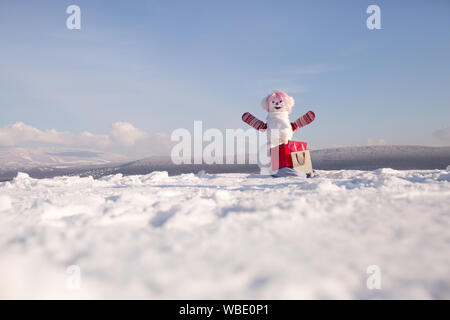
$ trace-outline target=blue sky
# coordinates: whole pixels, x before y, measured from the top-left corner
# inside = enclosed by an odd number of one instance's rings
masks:
[[[114,122],[127,122],[151,135],[162,133],[170,134],[176,128],[193,129],[193,120],[203,120],[204,128],[246,128],[239,118],[247,110],[263,120],[266,115],[259,103],[272,89],[284,89],[296,99],[292,120],[311,109],[317,113],[316,122],[297,133],[295,138],[306,141],[316,148],[350,145],[364,145],[371,141],[391,144],[449,145],[450,103],[450,2],[446,0],[420,1],[343,0],[339,1],[115,1],[14,1],[2,0],[0,4],[0,70],[0,128],[20,121],[39,130],[54,129],[58,131],[106,133]],[[367,30],[366,25],[366,7],[375,3],[381,7],[381,30]],[[66,25],[66,9],[71,3],[81,7],[81,30],[67,30]]]

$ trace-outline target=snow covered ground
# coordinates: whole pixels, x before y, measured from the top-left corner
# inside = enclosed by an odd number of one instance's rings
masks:
[[[69,177],[35,180],[22,173],[13,181],[0,184],[0,298],[191,298],[258,299],[343,298],[450,298],[450,173],[444,170],[406,171],[382,169],[374,171],[319,171],[319,177],[312,179],[293,177],[276,179],[244,174],[189,174],[169,177],[165,171],[138,176],[110,176],[100,179]],[[381,271],[381,290],[369,290],[366,285],[367,267],[377,265]]]

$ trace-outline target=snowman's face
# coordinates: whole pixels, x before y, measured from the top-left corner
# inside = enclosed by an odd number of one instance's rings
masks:
[[[287,109],[285,103],[282,99],[273,99],[269,101],[269,112],[283,112],[287,111]]]

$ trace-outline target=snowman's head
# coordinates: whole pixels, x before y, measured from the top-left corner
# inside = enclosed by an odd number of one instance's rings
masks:
[[[280,90],[275,90],[265,98],[263,99],[262,104],[263,108],[268,112],[286,112],[290,113],[292,108],[294,105],[294,99],[286,94],[286,93]]]

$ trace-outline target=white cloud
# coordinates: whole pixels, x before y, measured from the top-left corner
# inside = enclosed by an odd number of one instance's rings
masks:
[[[155,139],[158,144],[163,144],[161,145],[168,144],[166,145],[173,144],[173,141],[171,141],[170,135],[165,133],[158,133],[155,135]]]
[[[112,145],[111,140],[109,135],[105,134],[93,134],[87,131],[82,131],[79,135],[69,134],[72,135],[72,141],[68,140],[67,143],[70,144],[84,146],[94,146],[100,148],[107,148],[111,146]]]
[[[148,138],[148,133],[136,128],[131,124],[126,122],[117,122],[112,124],[112,128],[108,134],[95,134],[85,131],[78,134],[67,132],[61,132],[54,129],[41,130],[21,122],[20,122],[0,128],[0,146],[6,147],[19,146],[25,144],[47,144],[72,147],[87,147],[104,149],[114,147],[128,147],[133,146],[142,141]]]
[[[433,132],[433,136],[438,139],[445,142],[450,142],[450,126],[447,126],[447,127],[437,130]]]
[[[117,143],[118,145],[127,146],[132,146],[148,138],[148,134],[141,130],[136,128],[131,124],[127,122],[116,122],[112,124],[112,128],[109,134],[113,142]]]
[[[17,145],[21,143],[30,142],[35,142],[55,144],[62,144],[68,138],[67,135],[69,134],[62,132],[58,132],[53,129],[42,131],[38,129],[20,122],[7,126],[0,129],[0,146],[13,146]]]
[[[367,145],[372,146],[382,145],[386,145],[386,141],[384,139],[380,138],[376,139],[378,138],[368,138],[367,141]]]

